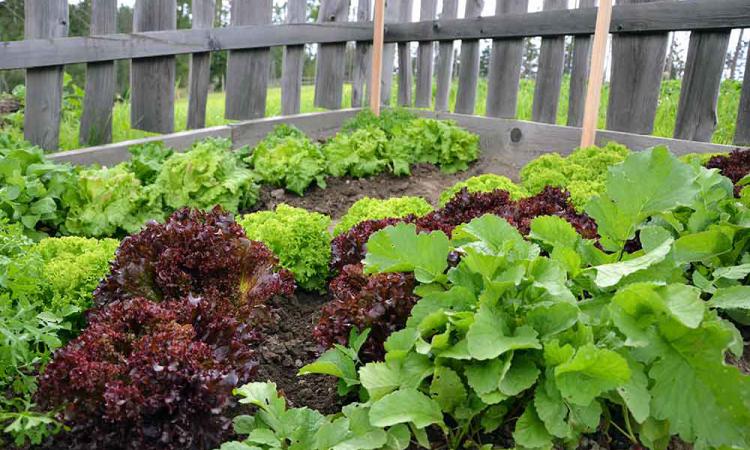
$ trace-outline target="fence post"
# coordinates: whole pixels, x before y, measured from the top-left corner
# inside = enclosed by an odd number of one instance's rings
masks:
[[[569,100],[568,111],[567,126],[581,127],[583,123],[584,105],[591,60],[590,57],[592,40],[591,36],[576,36],[573,43],[572,68],[570,78]],[[596,0],[580,0],[579,8],[592,8],[596,6]]]
[[[330,109],[340,109],[342,104],[345,73],[345,55],[346,43],[338,44],[321,44],[318,48],[314,102],[315,106]],[[333,22],[344,22],[348,20],[349,0],[322,0],[318,16],[318,23]]]
[[[517,103],[523,54],[523,39],[495,39],[492,44],[492,48],[489,65],[486,107],[486,115],[490,117],[515,118],[517,113]],[[495,14],[500,15],[518,13],[524,13],[528,11],[528,0],[497,0]]]
[[[294,46],[286,46],[284,49],[281,84],[281,89],[282,115],[299,114],[301,106],[301,96],[302,80],[304,64],[304,45],[296,45]],[[297,23],[304,23],[306,20],[306,0],[289,0],[287,4],[287,15],[286,22],[290,24]]]
[[[205,127],[206,107],[210,82],[210,70],[211,52],[206,52],[191,54],[189,78],[189,98],[187,124],[187,129],[197,129]],[[192,29],[213,29],[215,10],[215,0],[192,0]]]
[[[24,136],[26,140],[47,150],[57,150],[59,142],[59,133],[62,108],[63,66],[57,66],[26,70],[26,93],[24,117]],[[25,39],[34,39],[64,37],[68,34],[68,6],[66,0],[26,0],[24,5],[25,23],[24,35]]]
[[[746,60],[743,82],[737,117],[734,141],[734,145],[746,146],[750,146],[750,56]]]
[[[438,47],[438,57],[436,69],[436,75],[437,83],[436,87],[435,108],[436,111],[448,111],[451,87],[452,69],[453,71],[453,53],[454,43],[451,39],[450,41],[440,41]],[[440,19],[453,19],[457,17],[458,4],[458,0],[443,0],[443,4]]]
[[[717,123],[717,105],[724,66],[725,56],[727,52],[730,36],[730,32],[726,31],[691,32],[687,60],[683,77],[674,135],[676,139],[710,142]]]
[[[398,43],[398,58],[399,62],[398,81],[398,102],[400,106],[411,106],[412,102],[412,70],[411,43],[408,42]],[[400,0],[399,9],[399,23],[411,22],[412,12],[412,0]]]
[[[112,112],[114,104],[116,75],[114,60],[105,62],[89,63],[86,67],[86,79],[84,103],[79,132],[79,145],[83,146],[104,144],[112,142]],[[90,35],[103,35],[116,33],[116,21],[117,9],[116,0],[102,0],[91,3]]]
[[[433,58],[434,48],[434,42],[419,42],[417,51],[416,74],[416,89],[415,106],[419,108],[430,108],[432,101]],[[434,20],[436,11],[436,0],[421,0],[420,11],[420,21]]]
[[[564,65],[565,36],[543,37],[540,52],[532,110],[532,121],[553,124],[556,122]],[[543,10],[567,9],[567,0],[544,0]]]
[[[396,44],[383,44],[382,61],[381,84],[380,96],[382,105],[389,106],[391,101],[391,89],[393,80],[394,60],[396,49]],[[401,0],[385,0],[385,15],[384,19],[386,28],[388,23],[394,23],[399,21],[399,5]]]
[[[479,78],[479,39],[462,40],[461,47],[459,74],[459,82],[456,100],[455,112],[462,114],[473,114],[475,110],[478,76]],[[484,0],[466,0],[465,14],[465,18],[471,18],[480,17],[484,6]]]
[[[228,59],[226,81],[226,108],[225,115],[227,119],[245,120],[265,117],[268,79],[270,68],[270,49],[264,48],[243,50],[233,50],[229,52]],[[270,24],[272,19],[272,0],[232,0],[231,5],[231,26]]]
[[[649,33],[629,34],[619,33],[612,38],[612,59],[609,102],[607,113],[607,129],[642,134],[651,134],[653,130],[667,48],[668,33],[659,33]],[[618,0],[618,5],[654,2],[658,0]]]
[[[365,42],[356,42],[355,47],[354,64],[352,72],[352,84],[351,107],[361,107],[365,101],[365,86],[368,81],[368,75],[370,72],[370,64],[369,57],[370,45]],[[366,22],[370,21],[371,0],[359,0],[357,8],[357,22]]]
[[[175,60],[174,56],[133,59],[131,63],[131,126],[136,129],[160,133],[171,133],[174,129]],[[137,32],[176,29],[176,0],[136,0],[133,21],[133,31]]]

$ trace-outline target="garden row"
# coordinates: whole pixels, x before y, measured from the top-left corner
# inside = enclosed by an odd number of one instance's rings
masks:
[[[747,323],[749,213],[742,189],[749,166],[746,152],[717,157],[707,163],[730,177],[674,158],[663,148],[632,155],[614,144],[605,149],[582,149],[565,159],[553,154],[534,161],[522,171],[520,186],[503,177],[484,175],[457,185],[443,193],[438,210],[419,198],[359,201],[341,220],[330,236],[330,217],[287,206],[234,218],[223,211],[179,210],[163,224],[152,223],[121,243],[110,268],[107,264],[119,242],[71,237],[31,241],[24,223],[4,224],[0,238],[0,300],[4,347],[0,359],[3,395],[0,417],[19,444],[28,439],[38,443],[65,427],[48,445],[59,448],[212,448],[240,434],[244,439],[222,444],[228,449],[406,448],[412,441],[427,446],[428,440],[457,448],[513,441],[517,447],[544,448],[597,431],[662,449],[673,434],[703,447],[746,447],[750,438],[744,425],[750,417],[750,380],[723,360],[728,351],[740,359],[744,344],[734,323]],[[267,323],[278,304],[270,299],[292,295],[295,283],[305,290],[329,289],[330,299],[311,338],[330,351],[301,372],[339,376],[341,395],[348,395],[342,414],[327,417],[307,408],[288,409],[271,384],[253,383]],[[239,415],[232,388],[238,388],[239,402],[257,406],[255,417]],[[303,137],[283,127],[263,142],[286,136]],[[685,401],[674,386],[690,386],[695,396]],[[172,156],[151,174],[158,180]]]

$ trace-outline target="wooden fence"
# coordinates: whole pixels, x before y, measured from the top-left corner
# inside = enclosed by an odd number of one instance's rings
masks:
[[[363,106],[369,69],[368,46],[373,34],[370,13],[373,0],[358,0],[354,6],[347,0],[322,0],[317,23],[306,23],[306,0],[288,0],[286,23],[271,25],[272,0],[231,0],[231,27],[214,28],[215,0],[192,0],[192,29],[176,30],[176,0],[136,0],[132,33],[115,33],[116,0],[94,0],[91,13],[91,37],[67,37],[68,21],[67,0],[25,0],[25,41],[0,42],[0,70],[27,69],[25,137],[49,151],[57,148],[61,115],[62,71],[65,64],[87,63],[84,109],[80,129],[81,146],[110,143],[115,89],[114,60],[131,59],[131,124],[134,128],[166,134],[174,132],[175,55],[191,54],[187,129],[204,128],[211,52],[228,49],[225,118],[239,120],[264,118],[270,61],[269,47],[283,46],[282,114],[299,114],[304,44],[318,44],[314,105],[332,110]],[[528,0],[498,0],[494,16],[481,16],[485,0],[467,0],[463,19],[457,19],[458,0],[443,0],[440,12],[436,0],[420,0],[419,21],[411,22],[412,0],[387,0],[384,60],[381,82],[384,103],[389,104],[396,56],[398,57],[398,105],[447,111],[456,39],[462,41],[455,113],[471,115],[475,113],[480,60],[479,39],[492,39],[486,111],[487,117],[515,120],[524,37],[542,37],[533,106],[533,122],[555,124],[563,75],[565,36],[574,36],[568,126],[581,126],[592,33],[596,16],[595,0],[581,0],[579,9],[566,9],[567,0],[545,0],[541,12],[528,13]],[[608,130],[643,135],[652,134],[670,31],[692,31],[674,132],[675,139],[709,142],[716,127],[716,109],[725,56],[732,29],[750,27],[750,0],[698,0],[680,1],[618,0],[612,15],[612,72],[606,125]],[[750,65],[746,70],[737,120],[735,144],[750,145]],[[343,105],[345,43],[356,42],[350,105]],[[180,133],[183,140],[212,134],[210,129]],[[536,132],[569,134],[568,127],[539,127]],[[356,7],[356,21],[350,22],[350,5]],[[411,44],[419,43],[415,62],[412,57]],[[551,141],[549,150],[562,150]],[[700,149],[720,148],[699,144]],[[433,99],[433,78],[437,83]]]

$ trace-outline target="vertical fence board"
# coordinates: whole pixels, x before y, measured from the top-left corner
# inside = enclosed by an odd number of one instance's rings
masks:
[[[351,107],[361,107],[366,102],[365,87],[369,80],[370,66],[370,44],[363,42],[356,42],[355,46],[354,65],[352,71],[352,82]],[[357,22],[367,22],[371,20],[371,0],[359,0],[357,7]]]
[[[86,79],[84,103],[79,132],[79,145],[83,146],[104,144],[112,142],[112,113],[116,88],[115,84],[116,78],[114,61],[86,64]],[[99,0],[91,4],[90,35],[102,35],[116,33],[116,26],[117,4],[116,0]]]
[[[440,41],[438,47],[438,58],[436,66],[436,80],[435,111],[445,111],[449,110],[449,105],[453,64],[453,55],[454,41]],[[457,17],[458,4],[458,0],[443,0],[443,5],[440,17],[442,19],[453,19]]]
[[[419,108],[428,108],[431,106],[432,94],[433,64],[434,42],[421,42],[418,44],[416,68],[416,85],[415,106]],[[420,21],[434,20],[436,11],[436,0],[421,0],[420,11]]]
[[[281,99],[282,105],[281,110],[283,115],[299,114],[301,106],[301,99],[302,79],[304,63],[304,45],[297,45],[293,46],[286,46],[284,49],[281,84]],[[287,23],[304,23],[306,20],[306,0],[289,0],[287,4]]]
[[[227,119],[246,120],[264,117],[266,108],[267,88],[270,66],[270,49],[266,48],[235,50],[229,52],[226,80],[226,108],[225,115]],[[231,4],[231,26],[267,24],[271,22],[272,14],[272,0],[233,0]]]
[[[318,48],[314,103],[318,107],[330,109],[340,109],[342,104],[345,73],[345,57],[346,43],[338,44],[321,44]],[[318,22],[346,22],[348,18],[349,0],[322,0],[318,16]]]
[[[477,92],[477,86],[479,75],[479,58],[480,60],[479,40],[463,40],[461,46],[459,73],[459,81],[456,100],[455,112],[463,114],[473,114],[475,109]],[[480,17],[484,6],[484,0],[466,0],[465,18]]]
[[[532,121],[555,124],[556,120],[564,66],[565,36],[542,38],[532,110]],[[544,10],[566,9],[567,5],[567,0],[544,0]]]
[[[653,130],[667,48],[668,33],[640,33],[638,34],[616,34],[612,40],[612,56],[610,92],[607,114],[607,129],[642,134],[651,134]],[[618,5],[652,2],[656,0],[618,0]]]
[[[679,104],[677,114],[674,138],[704,142],[710,142],[717,123],[717,107],[719,92],[730,35],[730,31],[691,32],[688,54],[682,84]]]
[[[131,65],[131,128],[160,133],[171,133],[174,129],[175,60],[174,56],[133,59]],[[176,29],[176,0],[136,0],[133,21],[133,32],[154,31],[172,29]]]
[[[381,80],[381,104],[386,106],[390,105],[391,99],[391,90],[393,79],[394,63],[394,59],[396,52],[396,44],[384,44],[383,48]],[[385,0],[385,15],[384,19],[386,28],[388,23],[396,23],[399,19],[399,7],[401,0]]]
[[[189,98],[187,124],[187,129],[196,129],[205,127],[206,108],[210,81],[210,70],[211,52],[196,53],[191,55],[189,78]],[[213,27],[215,8],[215,0],[192,0],[192,29],[209,29]]]
[[[750,56],[746,61],[741,95],[739,103],[734,140],[734,145],[750,146]]]
[[[24,135],[26,140],[47,150],[54,150],[58,149],[62,100],[63,66],[32,69],[26,70],[26,104],[24,114]],[[68,36],[68,6],[66,0],[26,0],[24,5],[25,17],[25,39],[32,39],[62,37]]]
[[[591,36],[575,36],[573,44],[572,67],[570,78],[569,100],[567,124],[569,126],[581,127],[583,123],[584,107],[587,88],[587,84],[590,68],[591,50],[592,40]],[[581,0],[578,8],[591,8],[596,6],[596,0]]]
[[[523,39],[497,39],[493,41],[489,65],[487,98],[486,103],[486,115],[492,117],[515,118],[517,111],[517,103],[521,68],[523,56]],[[514,13],[524,13],[528,11],[528,0],[497,0],[495,14],[500,15]]]
[[[398,43],[398,59],[399,63],[398,78],[398,102],[400,106],[411,106],[412,102],[412,68],[411,43],[408,42]],[[412,14],[412,0],[400,0],[399,11],[399,23],[411,22]]]

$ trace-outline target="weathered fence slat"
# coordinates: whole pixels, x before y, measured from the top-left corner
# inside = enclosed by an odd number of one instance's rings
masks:
[[[225,116],[229,119],[244,120],[264,117],[266,109],[267,87],[270,68],[270,48],[256,48],[248,50],[234,50],[229,53],[226,80],[226,105]],[[233,0],[231,4],[231,22],[232,26],[245,25],[257,25],[270,23],[272,16],[272,0]]]
[[[674,134],[674,138],[705,142],[710,142],[717,123],[717,105],[726,52],[728,48],[730,33],[722,31],[712,32],[701,31],[691,33],[688,54],[683,78]]]
[[[165,56],[161,57],[134,59],[131,64],[131,128],[160,133],[171,133],[174,129],[175,60],[175,56]],[[176,28],[176,0],[136,0],[133,21],[133,32],[150,31]]]
[[[287,46],[284,48],[281,84],[281,111],[283,115],[299,114],[301,106],[301,99],[302,79],[304,63],[304,45],[296,45],[294,46]],[[287,15],[286,22],[290,24],[298,23],[302,23],[306,21],[306,0],[289,0],[287,4]]]
[[[398,43],[398,59],[399,63],[398,74],[398,104],[401,106],[411,106],[412,102],[412,69],[411,46],[410,42]],[[412,12],[412,0],[400,0],[399,11],[399,22],[404,23],[411,22]]]
[[[26,103],[24,115],[24,136],[26,140],[47,150],[57,150],[59,142],[59,134],[61,115],[63,79],[63,66],[32,69],[26,71]],[[68,6],[66,0],[26,0],[24,5],[25,11],[25,39],[34,39],[62,37],[67,36],[68,28]]]
[[[330,109],[340,109],[342,104],[345,73],[345,57],[346,43],[339,44],[321,44],[318,49],[316,72],[314,106]],[[318,23],[331,22],[346,22],[348,18],[349,0],[322,0],[318,16]]]
[[[438,47],[438,59],[436,65],[436,84],[435,107],[435,111],[445,111],[449,110],[449,104],[453,63],[453,53],[454,43],[451,39],[450,41],[440,41]],[[458,0],[443,0],[442,11],[440,15],[441,20],[453,19],[457,17],[458,4]]]
[[[115,62],[110,62],[100,62],[87,64],[86,71],[86,79],[84,103],[79,132],[79,145],[83,146],[98,145],[112,142],[112,115],[116,86]],[[116,33],[117,0],[99,0],[91,4],[90,34],[97,35]]]
[[[479,40],[463,40],[461,44],[461,48],[459,72],[459,81],[457,93],[455,111],[462,114],[473,114],[475,109],[476,99],[477,85],[479,74]],[[465,18],[480,17],[484,6],[484,0],[466,0],[465,14]]]
[[[573,44],[572,67],[570,77],[569,99],[567,125],[577,127],[581,127],[583,122],[585,98],[587,89],[587,80],[589,76],[592,39],[591,36],[575,36]],[[596,0],[581,0],[579,4],[579,8],[592,8],[596,6]]]
[[[352,71],[352,82],[351,107],[360,107],[364,105],[366,101],[365,87],[368,83],[371,63],[369,53],[371,45],[368,43],[359,41],[355,45],[354,63]],[[357,22],[367,22],[371,20],[371,0],[358,0],[357,11]]]
[[[434,42],[420,42],[418,46],[416,66],[416,83],[415,106],[421,108],[427,108],[431,107],[432,97],[433,64],[434,46]],[[436,11],[436,0],[421,0],[420,9],[420,21],[434,20]]]
[[[648,33],[646,34],[622,34],[613,36],[610,92],[607,116],[607,129],[642,134],[651,134],[653,130],[667,48],[668,35],[664,33]],[[656,0],[618,0],[618,4],[648,3]]]
[[[750,146],[750,58],[747,58],[744,74],[743,83],[739,104],[736,125],[734,140],[734,144],[737,145]]]
[[[499,39],[493,40],[488,73],[488,88],[486,104],[486,115],[491,117],[514,118],[517,112],[517,103],[523,52],[523,38],[518,39]],[[528,0],[497,0],[495,12],[497,16],[514,13],[525,13],[528,9]]]
[[[544,37],[541,44],[532,111],[532,120],[537,122],[550,123],[555,123],[557,114],[564,66],[565,36]],[[568,0],[544,0],[543,9],[548,10],[566,9]]]
[[[205,127],[206,109],[210,80],[210,66],[211,56],[210,52],[192,53],[191,58],[189,77],[189,97],[187,123],[187,129],[195,129]],[[215,0],[192,0],[192,29],[209,29],[213,27],[215,8]]]
[[[383,48],[381,82],[381,104],[385,106],[389,106],[391,101],[391,91],[393,78],[394,64],[394,60],[396,52],[396,44],[385,44]],[[398,22],[400,9],[399,8],[401,0],[385,0],[385,13],[384,20],[387,28],[389,24]]]

